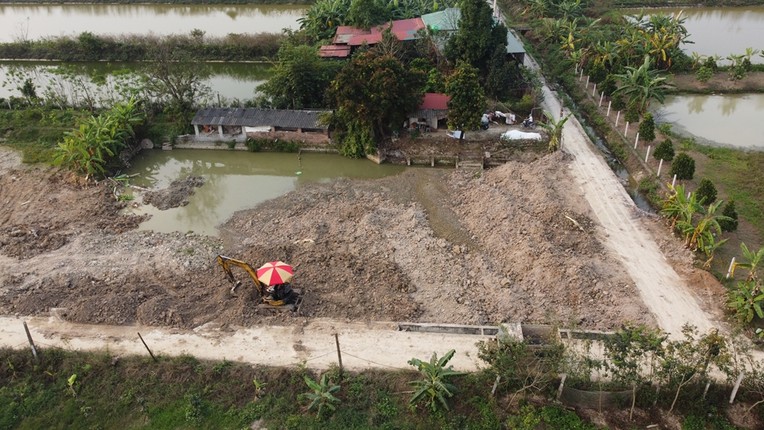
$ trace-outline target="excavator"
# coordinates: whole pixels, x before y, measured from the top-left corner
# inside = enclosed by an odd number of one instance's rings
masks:
[[[241,281],[235,279],[231,269],[234,266],[242,268],[251,278],[259,295],[260,299],[259,307],[280,310],[288,310],[295,311],[301,301],[300,290],[292,289],[289,283],[276,285],[272,287],[268,287],[258,279],[257,271],[246,262],[222,255],[218,255],[216,259],[218,264],[224,271],[228,280],[232,283],[231,293],[235,292],[236,288],[241,285]]]

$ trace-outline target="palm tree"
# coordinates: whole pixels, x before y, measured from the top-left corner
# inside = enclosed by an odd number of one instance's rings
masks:
[[[620,82],[620,86],[615,90],[614,95],[619,93],[623,94],[627,97],[629,106],[635,106],[639,114],[645,113],[653,99],[663,103],[667,90],[674,87],[667,83],[666,76],[660,76],[656,70],[651,69],[650,57],[645,55],[642,65],[636,68],[627,66],[625,72],[615,76]]]

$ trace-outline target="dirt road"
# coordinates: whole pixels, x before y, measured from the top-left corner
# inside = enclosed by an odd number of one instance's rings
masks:
[[[700,307],[698,301],[685,282],[668,262],[644,224],[645,213],[638,209],[603,158],[596,150],[575,117],[571,117],[564,127],[562,141],[563,150],[575,158],[570,164],[570,168],[583,194],[601,226],[604,244],[617,256],[638,288],[640,297],[655,317],[659,327],[673,336],[681,336],[682,325],[693,324],[703,334],[713,327],[718,327],[721,323],[712,321],[712,317]],[[558,119],[561,105],[555,94],[545,84],[544,89],[544,108]],[[537,70],[537,66],[530,60],[526,60]]]

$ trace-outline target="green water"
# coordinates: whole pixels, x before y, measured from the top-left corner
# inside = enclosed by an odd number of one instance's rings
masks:
[[[304,153],[299,157],[293,153],[256,153],[222,150],[179,150],[167,151],[154,150],[145,151],[133,160],[133,166],[127,173],[140,175],[132,180],[132,184],[155,189],[165,189],[173,180],[185,178],[190,175],[203,176],[207,182],[190,197],[188,206],[161,211],[152,206],[144,205],[132,211],[138,214],[150,214],[151,218],[140,225],[139,229],[161,232],[195,232],[200,234],[217,235],[217,226],[226,221],[235,211],[252,208],[266,201],[283,195],[309,183],[326,182],[339,177],[370,179],[394,175],[403,171],[405,167],[388,165],[377,165],[365,159],[355,160],[331,154]]]
[[[110,104],[112,100],[120,98],[120,87],[137,87],[138,72],[144,65],[136,63],[85,62],[79,63],[44,62],[10,62],[0,62],[0,98],[21,97],[20,89],[25,79],[30,78],[37,89],[38,96],[46,99],[50,93],[64,98],[71,104],[84,104],[83,99],[86,95],[96,98],[98,104]],[[218,104],[219,99],[222,103],[235,99],[247,100],[256,96],[258,86],[266,81],[271,75],[271,64],[235,63],[204,63],[197,66],[197,70],[209,91],[205,100],[198,100],[203,104]]]

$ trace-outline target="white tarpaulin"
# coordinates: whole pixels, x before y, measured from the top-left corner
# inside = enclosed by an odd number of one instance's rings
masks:
[[[251,127],[245,126],[244,128],[244,132],[247,133],[257,133],[268,132],[272,129],[271,128],[270,126],[263,126]]]
[[[539,141],[543,139],[540,133],[532,132],[525,132],[518,130],[509,130],[501,135],[501,139],[506,140],[535,140]]]

